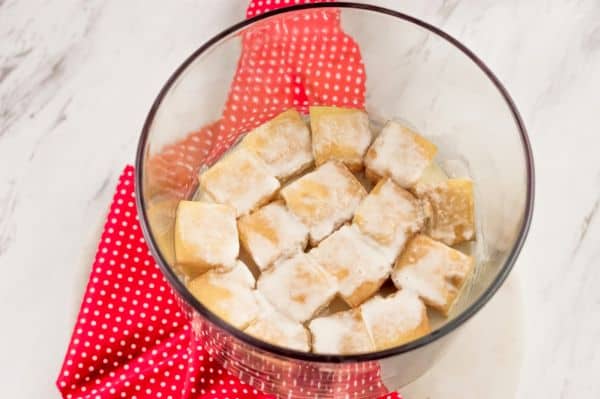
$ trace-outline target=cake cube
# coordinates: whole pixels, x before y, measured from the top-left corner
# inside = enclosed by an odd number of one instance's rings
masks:
[[[254,153],[266,163],[277,178],[284,180],[303,171],[312,164],[313,160],[310,131],[298,112],[294,109],[289,109],[248,133],[242,141],[240,146]]]
[[[392,279],[396,287],[415,292],[427,304],[447,316],[474,267],[474,261],[472,257],[432,239],[424,235],[416,235],[407,245],[404,251],[397,261],[392,274]]]
[[[259,314],[255,320],[245,329],[246,333],[264,341],[278,346],[301,351],[310,351],[310,336],[308,330],[299,322],[291,319],[274,309],[260,293],[256,291],[257,299],[260,310]]]
[[[426,307],[416,294],[407,290],[401,290],[387,297],[376,296],[363,304],[360,308],[365,323],[375,346],[376,350],[383,350],[404,344],[414,340],[428,333],[430,330]]]
[[[390,177],[399,185],[404,188],[410,188],[414,186],[437,153],[437,147],[426,139],[398,122],[390,121],[384,127],[366,153],[365,162],[367,176],[373,180],[377,180],[383,177]]]
[[[423,173],[415,185],[413,191],[418,195],[430,187],[440,184],[446,181],[448,177],[442,168],[441,168],[436,161],[432,161],[429,165],[423,172]]]
[[[365,324],[360,309],[351,309],[351,310],[335,313],[328,316],[316,318],[310,322],[309,327],[312,334],[312,340],[313,352],[327,354],[337,354],[344,355],[370,352],[376,350]]]
[[[309,229],[311,245],[315,245],[344,223],[350,220],[361,199],[367,195],[364,187],[344,165],[338,162],[332,161],[322,165],[312,172],[305,175],[282,189],[281,194],[289,210],[299,218]]]
[[[412,194],[398,186],[389,177],[381,180],[363,200],[356,210],[353,221],[360,231],[375,240],[383,247],[389,250],[390,262],[394,261],[399,254],[408,238],[423,227],[424,219],[424,213],[419,202]]]
[[[177,207],[174,231],[175,256],[177,265],[187,274],[192,277],[213,268],[230,269],[235,265],[239,250],[238,234],[234,209],[227,205],[207,203],[192,201],[180,201]]]
[[[339,293],[343,300],[351,307],[356,307],[376,293],[379,288],[391,273],[393,259],[387,258],[370,238],[364,235],[354,226],[345,225],[324,240],[316,247],[311,250],[309,255],[331,275],[337,279]]]
[[[449,179],[445,181],[420,190],[420,196],[426,200],[430,207],[430,217],[427,229],[427,233],[433,238],[449,245],[456,244],[474,239],[475,235],[474,201],[473,194],[473,184],[471,180],[465,179]]]
[[[291,255],[306,248],[308,238],[308,228],[299,221],[297,217],[287,210],[282,201],[275,201],[259,209],[250,215],[244,216],[238,220],[238,227],[241,244],[250,255],[260,270],[264,270],[279,258]]]
[[[212,312],[236,328],[243,329],[247,327],[259,314],[259,306],[256,299],[256,292],[253,288],[255,283],[254,278],[244,263],[238,261],[233,269],[227,272],[221,273],[215,270],[211,270],[200,276],[192,280],[188,284],[188,288],[195,298]]]
[[[368,115],[363,111],[358,109],[318,106],[314,106],[309,108],[312,134],[312,141],[315,164],[319,166],[331,160],[341,161],[352,171],[358,171],[362,169],[364,155],[372,140],[372,133],[370,129]]]
[[[328,305],[337,292],[336,280],[331,276],[309,256],[301,252],[294,256],[275,263],[274,266],[264,271],[258,279],[257,287],[260,292],[277,310],[296,321],[303,322],[311,318],[319,311]]]
[[[243,148],[238,148],[225,156],[199,176],[200,187],[205,192],[216,202],[232,206],[236,211],[238,217],[248,213],[263,204],[268,202],[280,187],[279,181],[274,177],[266,164],[254,154]]]

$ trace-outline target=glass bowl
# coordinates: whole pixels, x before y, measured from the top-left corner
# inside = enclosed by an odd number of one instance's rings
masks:
[[[533,160],[524,124],[506,89],[482,61],[456,39],[423,21],[388,9],[355,3],[323,3],[279,9],[239,23],[216,35],[187,58],[166,82],[151,108],[140,137],[136,163],[136,193],[141,225],[153,255],[192,321],[193,330],[214,355],[233,374],[257,389],[283,397],[376,397],[403,386],[420,376],[433,364],[458,329],[490,300],[509,274],[525,240],[532,214],[534,195]],[[438,162],[449,175],[471,177],[475,182],[477,242],[466,249],[475,256],[478,267],[448,319],[437,321],[431,333],[412,342],[382,351],[348,356],[303,353],[265,343],[234,328],[209,311],[189,293],[174,261],[173,234],[174,211],[179,200],[195,196],[198,171],[214,162],[252,128],[292,106],[305,113],[308,105],[334,105],[366,108],[375,127],[388,119],[405,120],[439,146]]]

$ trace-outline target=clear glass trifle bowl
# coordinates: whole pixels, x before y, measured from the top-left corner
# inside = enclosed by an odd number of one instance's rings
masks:
[[[371,398],[399,388],[418,378],[434,363],[458,329],[490,300],[509,274],[525,241],[532,215],[534,194],[533,160],[524,124],[506,89],[482,61],[457,40],[427,23],[394,11],[369,5],[349,3],[323,3],[279,9],[234,25],[208,41],[183,62],[164,85],[148,115],[139,142],[136,164],[136,195],[140,220],[149,248],[192,322],[192,328],[217,359],[234,375],[259,390],[282,397],[338,397]],[[448,318],[436,320],[430,333],[404,345],[380,351],[353,355],[329,355],[301,352],[268,344],[230,326],[200,303],[187,289],[174,257],[173,230],[177,203],[196,196],[199,171],[213,164],[248,131],[291,107],[305,114],[309,105],[331,105],[366,109],[374,128],[391,119],[405,121],[439,146],[436,161],[448,175],[473,179],[475,191],[476,241],[466,248],[477,262],[475,272]]]

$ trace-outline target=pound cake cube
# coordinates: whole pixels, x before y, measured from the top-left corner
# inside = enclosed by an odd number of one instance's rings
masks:
[[[415,292],[427,304],[447,316],[474,267],[474,261],[472,257],[432,239],[424,235],[417,235],[410,241],[402,254],[396,262],[392,275],[392,279],[396,287]]]
[[[398,186],[389,177],[381,180],[363,200],[356,210],[353,222],[363,234],[367,235],[389,250],[391,258],[390,262],[394,261],[402,249],[407,239],[423,227],[424,219],[424,213],[419,202],[412,194]]]
[[[366,175],[373,180],[377,180],[383,177],[390,177],[400,186],[407,189],[414,186],[437,153],[437,147],[426,139],[398,122],[390,121],[384,127],[367,152],[365,157]]]
[[[309,327],[313,338],[312,342],[313,352],[327,354],[337,354],[344,355],[370,352],[376,350],[365,324],[360,309],[351,309],[351,310],[339,312],[328,316],[316,318],[310,322]]]
[[[364,235],[354,226],[345,225],[325,239],[316,247],[310,251],[309,255],[331,275],[337,279],[339,293],[343,300],[351,307],[356,307],[376,293],[391,272],[393,259],[387,259],[384,255],[368,237]]]
[[[428,333],[430,329],[426,308],[423,303],[415,293],[407,290],[401,290],[387,297],[376,296],[363,304],[360,308],[365,323],[375,346],[376,350],[383,350],[404,344],[414,340]]]
[[[216,202],[232,206],[236,211],[238,217],[248,213],[270,200],[280,187],[279,181],[274,177],[266,164],[254,154],[243,148],[239,148],[225,156],[199,176],[201,190],[207,193]]]
[[[278,346],[307,352],[310,351],[310,335],[307,329],[299,322],[291,319],[274,309],[260,293],[256,292],[258,302],[260,309],[259,315],[245,330],[246,333],[264,341]]]
[[[188,289],[201,303],[218,316],[236,328],[243,329],[247,327],[259,314],[259,306],[256,299],[256,292],[253,288],[255,284],[254,278],[245,264],[238,260],[235,267],[230,271],[222,273],[212,270],[192,280],[188,284]]]
[[[312,164],[313,160],[310,131],[298,112],[294,109],[289,109],[248,133],[242,141],[241,146],[254,153],[266,163],[277,178],[284,180],[303,171]]]
[[[474,239],[475,235],[474,201],[473,194],[473,184],[471,180],[465,179],[449,179],[445,181],[428,187],[421,190],[420,194],[428,203],[430,207],[430,217],[427,232],[431,237],[450,245],[456,244]]]
[[[235,265],[239,250],[238,234],[234,209],[227,205],[207,203],[192,201],[180,201],[177,207],[174,231],[175,258],[177,264],[184,272],[192,277],[213,268],[230,269]]]
[[[289,210],[299,218],[309,229],[311,245],[315,245],[344,223],[350,220],[357,206],[366,193],[365,189],[350,171],[342,163],[332,161],[322,165],[312,172],[305,175],[282,189],[281,194]]]
[[[343,162],[351,171],[358,171],[362,169],[364,155],[372,140],[372,133],[369,126],[369,120],[367,114],[363,111],[356,109],[319,106],[314,106],[309,108],[312,134],[312,141],[315,164],[319,166],[331,160]]]
[[[241,217],[238,221],[238,227],[241,244],[250,255],[260,270],[264,270],[279,258],[291,255],[306,248],[308,238],[308,229],[299,221],[297,217],[287,210],[282,201],[276,201],[261,208],[249,215]]]
[[[423,173],[415,185],[413,191],[418,195],[432,186],[440,184],[448,180],[448,177],[442,168],[438,164],[436,161],[432,161],[429,165],[423,172]]]
[[[320,310],[327,306],[337,292],[336,280],[331,276],[309,256],[301,252],[292,257],[276,262],[273,267],[268,269],[262,273],[257,282],[257,287],[260,292],[277,310],[296,321],[303,322],[311,318]]]

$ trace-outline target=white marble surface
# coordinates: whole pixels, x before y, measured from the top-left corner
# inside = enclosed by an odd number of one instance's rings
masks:
[[[103,0],[0,0],[0,271],[0,384],[5,398],[58,398],[53,383],[65,350],[99,232],[118,175],[125,163],[133,161],[137,136],[150,105],[164,80],[186,55],[227,24],[243,18],[246,0],[211,1]],[[600,212],[600,161],[597,155],[600,141],[600,3],[596,0],[564,1],[553,0],[389,1],[375,2],[397,8],[441,27],[459,39],[483,58],[507,86],[521,110],[530,133],[537,169],[537,202],[531,232],[513,275],[498,297],[465,330],[459,342],[473,343],[458,366],[448,361],[407,391],[416,398],[447,398],[494,397],[539,398],[600,398]],[[505,337],[496,343],[475,339],[479,336]],[[455,384],[440,385],[445,378]]]

